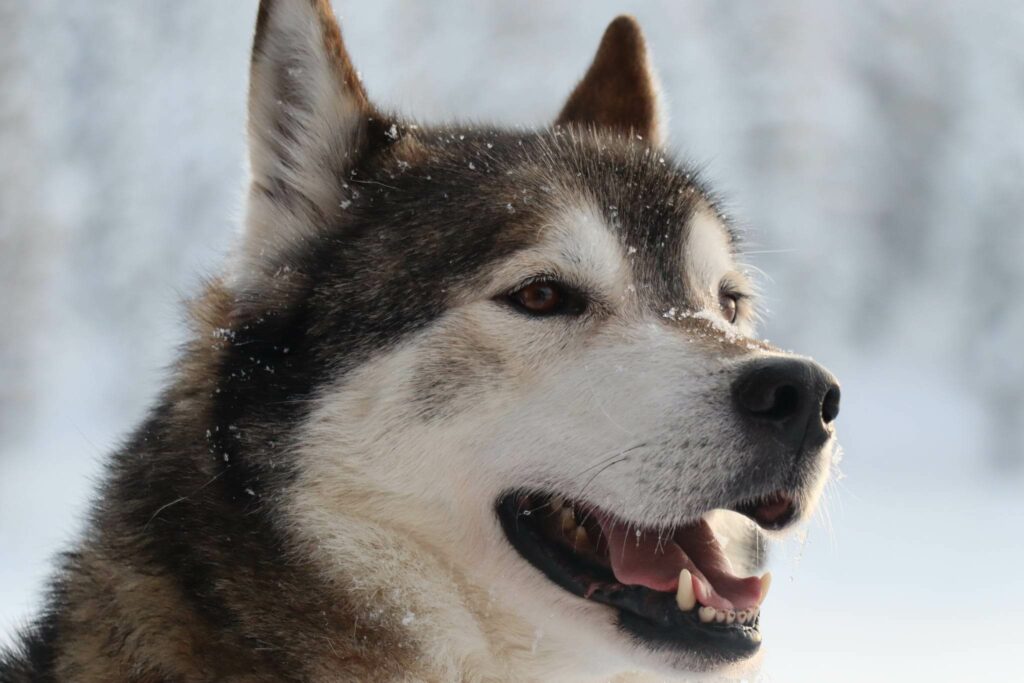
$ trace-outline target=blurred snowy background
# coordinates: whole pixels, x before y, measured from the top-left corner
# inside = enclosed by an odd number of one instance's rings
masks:
[[[551,119],[587,65],[606,22],[620,12],[634,12],[645,26],[671,107],[672,145],[705,165],[746,229],[753,263],[766,272],[767,338],[814,355],[841,377],[845,399],[839,424],[846,454],[824,510],[799,537],[780,545],[773,561],[777,578],[768,609],[764,681],[1009,681],[1018,672],[1024,592],[1024,240],[1024,8],[1017,0],[872,2],[600,2],[335,1],[351,51],[373,98],[428,121],[452,117],[541,125]],[[195,292],[200,276],[216,270],[237,226],[244,170],[243,125],[248,53],[256,2],[0,0],[0,487],[0,640],[36,607],[51,556],[73,537],[103,457],[144,414],[182,337],[180,299]]]

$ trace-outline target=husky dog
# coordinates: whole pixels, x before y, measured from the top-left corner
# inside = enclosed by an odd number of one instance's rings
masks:
[[[781,530],[807,515],[827,475],[839,400],[838,383],[823,367],[755,339],[753,289],[738,259],[737,237],[697,174],[665,151],[657,85],[639,26],[627,16],[610,23],[592,64],[551,127],[534,131],[412,124],[372,105],[349,59],[327,0],[262,0],[252,56],[248,124],[251,172],[245,231],[224,277],[211,283],[193,307],[194,332],[158,405],[110,464],[84,538],[62,560],[42,616],[0,660],[2,681],[508,681],[605,680],[639,669],[664,677],[723,670],[754,660],[762,639],[758,612],[768,590],[762,529]]]

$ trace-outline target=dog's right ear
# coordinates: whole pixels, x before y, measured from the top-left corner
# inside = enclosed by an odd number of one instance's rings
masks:
[[[572,124],[597,127],[628,135],[638,135],[657,146],[665,143],[665,115],[660,96],[660,87],[641,28],[635,18],[624,15],[617,18],[607,27],[592,63],[564,106],[556,121],[556,125]]]
[[[241,268],[274,267],[275,257],[310,236],[337,212],[339,185],[367,145],[367,126],[374,113],[344,46],[329,0],[260,0],[252,54],[248,108],[248,128],[251,181],[246,220]]]

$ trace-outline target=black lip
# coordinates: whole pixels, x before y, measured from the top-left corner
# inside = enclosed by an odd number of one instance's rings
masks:
[[[662,593],[638,586],[604,585],[588,593],[587,576],[610,574],[607,569],[592,565],[567,549],[549,541],[536,529],[536,515],[522,514],[518,503],[531,494],[520,491],[503,495],[496,503],[497,517],[510,543],[524,559],[542,572],[551,581],[576,596],[606,605],[617,611],[619,628],[650,649],[694,653],[716,663],[725,663],[750,658],[760,647],[758,620],[746,625],[735,624],[701,623],[695,609],[685,613],[677,607],[674,594]],[[535,497],[546,498],[545,494],[533,493]]]

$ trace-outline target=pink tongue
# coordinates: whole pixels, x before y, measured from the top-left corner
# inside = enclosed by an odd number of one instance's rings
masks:
[[[677,590],[680,570],[692,566],[682,549],[671,539],[659,540],[656,534],[642,533],[638,536],[622,524],[614,523],[606,524],[604,518],[600,519],[603,532],[608,543],[608,550],[613,571],[617,580],[626,585],[641,585],[656,591],[667,592]]]
[[[735,575],[722,549],[707,523],[702,520],[676,531],[673,537],[659,539],[657,533],[641,532],[638,536],[635,528],[629,528],[603,515],[598,516],[608,547],[608,551],[613,572],[617,580],[624,585],[640,585],[659,592],[673,592],[677,590],[680,571],[686,569],[703,581],[695,582],[698,600],[702,604],[720,609],[745,609],[756,606],[760,598],[761,584],[757,577],[740,578]]]

